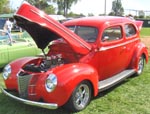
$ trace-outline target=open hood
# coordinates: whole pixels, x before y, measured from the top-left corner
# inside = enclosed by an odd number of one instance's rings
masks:
[[[91,49],[92,48],[91,45],[86,42],[77,35],[63,25],[57,21],[53,19],[49,16],[35,7],[26,2],[23,2],[23,3],[16,13],[15,12],[14,17],[17,23],[17,25],[21,27],[27,31],[32,37],[36,44],[37,44],[38,48],[42,49],[46,48],[46,47],[49,43],[50,42],[59,38],[63,38],[77,53],[83,54],[87,54]]]

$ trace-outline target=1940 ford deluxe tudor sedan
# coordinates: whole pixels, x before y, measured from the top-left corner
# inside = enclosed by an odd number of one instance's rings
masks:
[[[16,60],[10,63],[4,68],[3,75],[4,80],[6,88],[2,87],[1,89],[3,93],[14,99],[21,101],[27,104],[46,108],[51,109],[55,109],[62,106],[72,111],[79,111],[85,108],[89,103],[92,97],[95,97],[98,93],[111,87],[126,78],[134,74],[139,75],[142,73],[144,66],[144,61],[148,62],[148,54],[147,49],[143,43],[141,43],[139,36],[139,32],[142,26],[142,22],[132,20],[125,17],[88,17],[71,20],[67,21],[62,24],[54,20],[44,13],[26,2],[25,1],[13,17],[16,19],[18,25],[26,30],[32,37],[35,42],[39,48],[43,50],[50,43],[49,47],[50,49],[48,53],[43,57],[27,57]]]

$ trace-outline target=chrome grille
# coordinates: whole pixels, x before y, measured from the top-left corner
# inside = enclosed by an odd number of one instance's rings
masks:
[[[19,75],[20,73],[18,75],[18,84],[19,94],[21,98],[23,98],[27,99],[28,93],[28,87],[30,80],[32,77],[33,76],[28,74],[24,75]]]

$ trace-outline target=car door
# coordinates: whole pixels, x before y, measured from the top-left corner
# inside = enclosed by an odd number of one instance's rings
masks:
[[[121,26],[117,25],[119,26],[113,26],[105,29],[102,36],[101,41],[101,47],[100,47],[98,52],[99,60],[99,70],[100,80],[102,80],[110,77],[124,70],[126,66],[126,60],[127,62],[126,55],[126,46],[124,42],[123,33],[123,31],[122,26]]]

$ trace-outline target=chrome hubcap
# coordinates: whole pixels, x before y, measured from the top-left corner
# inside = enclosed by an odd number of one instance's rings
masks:
[[[80,108],[84,108],[88,102],[89,100],[89,96],[90,98],[89,94],[90,94],[89,88],[86,84],[82,84],[77,88],[77,92],[75,94],[75,99],[74,99],[76,107]]]
[[[143,57],[140,57],[140,59],[138,65],[138,73],[141,73],[143,69],[144,64],[144,60]]]

